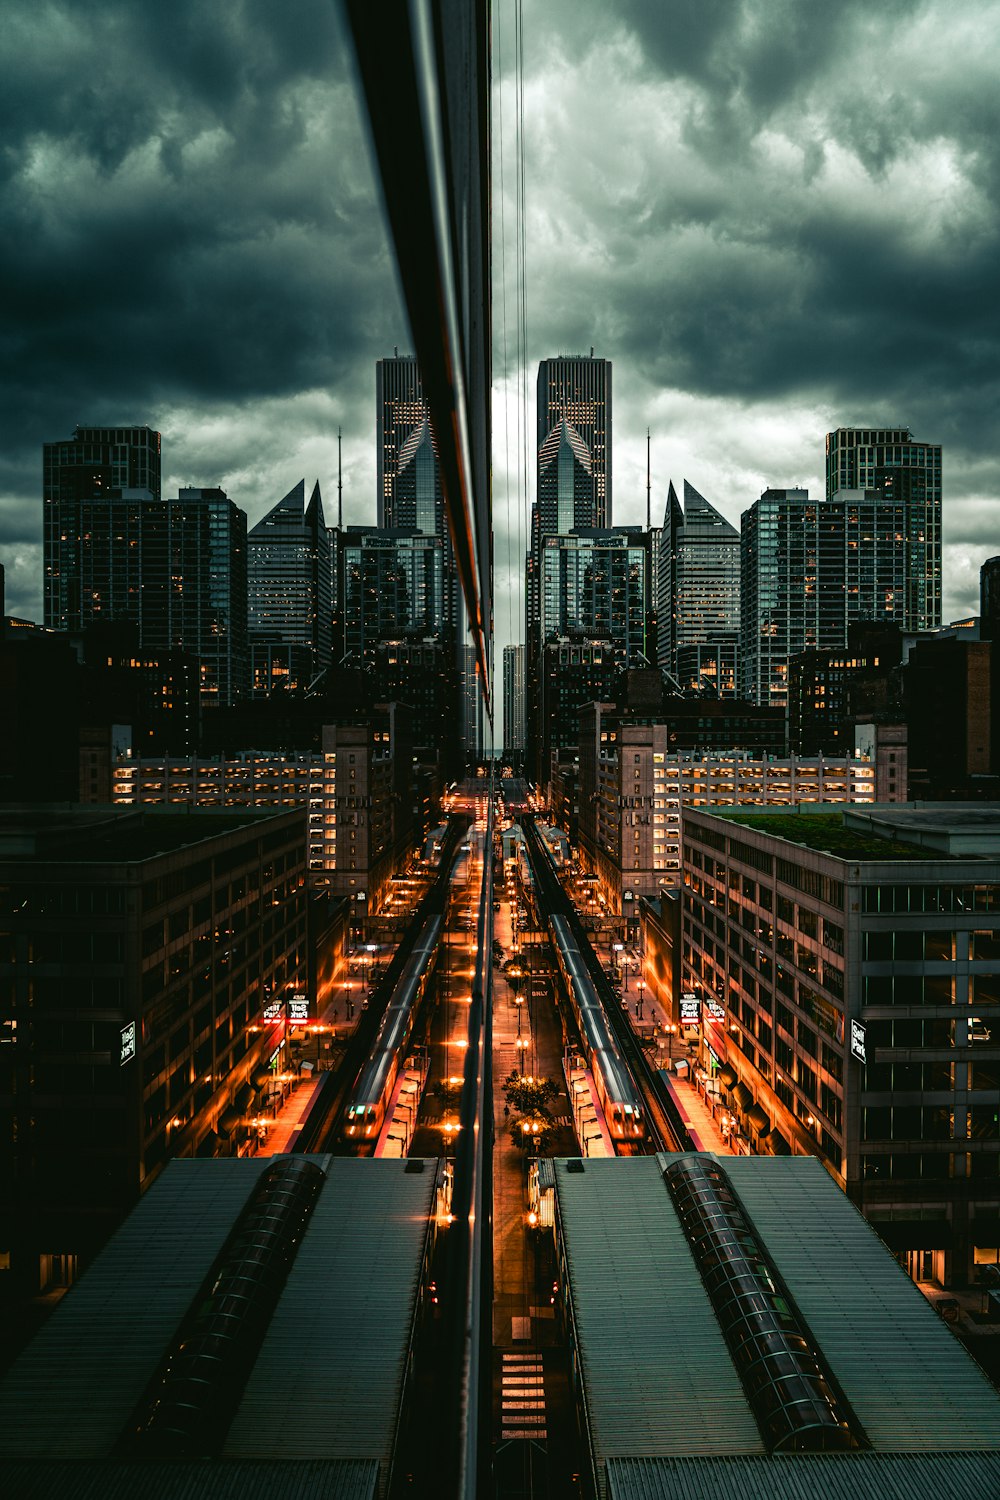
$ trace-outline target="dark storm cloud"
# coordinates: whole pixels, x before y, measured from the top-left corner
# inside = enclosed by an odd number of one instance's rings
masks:
[[[644,511],[645,428],[653,430],[654,477],[690,477],[735,520],[767,483],[822,485],[823,433],[835,425],[901,423],[945,448],[945,612],[968,610],[975,558],[1000,549],[1000,321],[996,288],[1000,249],[1000,35],[983,0],[890,0],[877,6],[850,0],[827,6],[796,0],[545,1],[526,12],[529,317],[533,357],[591,345],[615,361],[615,519],[636,522]]]
[[[288,487],[296,481],[294,442],[309,440],[293,409],[302,392],[328,392],[327,430],[342,420],[350,441],[372,429],[373,360],[405,335],[337,8],[323,0],[298,0],[281,8],[256,0],[216,7],[172,1],[171,5],[83,4],[5,5],[5,45],[0,66],[0,285],[3,289],[0,544],[5,550],[39,537],[40,442],[69,434],[77,421],[141,421],[165,429],[164,470],[194,484],[236,472],[250,501],[272,499],[284,445]],[[261,427],[277,401],[281,419],[269,433]],[[206,428],[219,440],[213,456],[202,439]]]
[[[623,179],[586,178],[594,158],[566,167],[564,142],[556,135],[537,146],[539,177],[559,180],[557,208],[587,216],[575,225],[580,244],[600,240],[611,250],[600,266],[571,254],[557,308],[591,306],[598,329],[621,345],[651,382],[744,399],[813,391],[845,405],[883,406],[887,397],[919,415],[958,406],[994,379],[1000,334],[994,290],[1000,245],[995,204],[985,194],[996,178],[1000,119],[997,91],[955,108],[968,84],[965,59],[921,56],[925,77],[906,48],[907,26],[924,8],[908,5],[820,7],[801,3],[649,6],[638,1],[607,9],[590,52],[630,40],[632,79],[617,76],[623,108],[616,133],[626,146]],[[658,158],[661,131],[688,162],[687,173]],[[633,82],[639,89],[631,132],[623,110]]]

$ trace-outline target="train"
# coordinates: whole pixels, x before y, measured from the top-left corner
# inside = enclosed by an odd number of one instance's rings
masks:
[[[646,1134],[645,1115],[642,1100],[616,1045],[607,1017],[568,919],[559,915],[550,915],[548,923],[565,992],[572,1008],[610,1135],[619,1144],[634,1144],[644,1139]]]
[[[345,1111],[343,1128],[345,1139],[355,1144],[377,1140],[413,1027],[416,1010],[428,982],[443,925],[443,916],[437,913],[427,919],[405,964],[382,1017],[371,1053],[356,1082]]]

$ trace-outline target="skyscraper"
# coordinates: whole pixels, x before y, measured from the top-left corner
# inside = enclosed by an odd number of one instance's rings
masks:
[[[669,487],[662,526],[654,532],[654,596],[657,627],[657,666],[679,679],[682,669],[686,686],[711,686],[713,691],[730,695],[734,688],[733,678],[740,616],[740,533],[685,479],[683,510],[672,482]]]
[[[329,664],[332,645],[333,612],[330,533],[326,527],[319,484],[315,484],[307,505],[303,479],[248,532],[248,620],[254,663],[254,682],[268,682],[272,674],[258,671],[263,662],[277,660],[268,647],[290,648],[289,666],[296,652],[302,655],[302,674],[309,680]]]
[[[443,625],[447,613],[443,601],[448,579],[444,539],[412,530],[350,526],[338,534],[339,594],[343,609],[343,633],[336,652],[372,675],[380,695],[407,703],[413,710],[413,743],[422,755],[441,755],[455,774],[461,767],[450,758],[462,755],[456,725],[460,710],[457,685],[459,664],[453,631]]]
[[[675,664],[677,589],[677,563],[679,542],[684,520],[683,512],[674,485],[669,483],[662,526],[651,531],[651,554],[655,610],[657,629],[657,664],[661,671],[673,673]]]
[[[675,652],[686,646],[725,642],[734,643],[739,629],[740,587],[740,532],[685,479],[683,521],[676,535],[676,617]]]
[[[808,649],[846,647],[848,626],[859,621],[884,621],[910,632],[926,628],[926,600],[940,596],[940,578],[920,548],[933,553],[933,538],[922,536],[922,523],[894,480],[880,489],[852,490],[841,488],[827,502],[812,501],[805,490],[769,490],[742,516],[740,668],[741,695],[761,704],[786,705],[789,657]],[[909,587],[916,576],[925,581],[918,590]]]
[[[158,638],[150,620],[145,624],[143,645],[182,649],[198,658],[201,677],[201,703],[203,708],[230,707],[246,695],[249,688],[249,646],[247,624],[247,517],[220,488],[181,487],[177,498],[164,501],[169,539],[169,604],[164,638]]]
[[[539,648],[559,636],[612,641],[624,665],[637,666],[647,654],[650,606],[649,589],[649,546],[647,533],[641,527],[582,529],[541,538]]]
[[[841,428],[826,435],[826,497],[829,502],[845,490],[879,490],[903,507],[905,546],[903,569],[903,606],[910,630],[937,630],[942,624],[942,446],[918,441],[906,428]]]
[[[382,527],[408,527],[441,534],[444,528],[440,479],[429,426],[429,410],[423,395],[419,371],[415,357],[398,355],[376,361],[377,524]],[[406,473],[401,492],[400,475]],[[418,523],[418,489],[420,518]]]
[[[248,687],[246,517],[221,489],[183,488],[175,499],[160,498],[160,435],[147,428],[78,429],[73,441],[44,445],[45,615],[48,627],[81,632],[100,622],[134,626],[141,651],[183,650],[198,659],[202,707],[231,706]],[[126,477],[143,483],[122,483]]]
[[[88,524],[91,504],[112,491],[141,490],[158,500],[161,492],[161,434],[145,426],[119,427],[77,427],[71,439],[43,444],[44,624],[51,629],[78,629],[89,608],[86,596],[92,587],[92,578],[83,575],[94,566],[90,549],[95,539]],[[137,585],[130,565],[137,560],[119,549],[116,555],[122,566],[99,577],[97,586],[103,588],[105,608],[113,598],[115,611],[136,610],[127,600]],[[106,544],[110,559],[110,532]]]
[[[440,471],[434,435],[430,425],[429,408],[423,394],[419,369],[415,357],[398,355],[376,361],[377,526],[399,532],[412,531],[442,539],[444,572],[438,602],[440,613],[436,628],[443,632],[457,630],[457,584],[452,547],[446,519]]]
[[[611,361],[592,355],[579,355],[550,358],[540,361],[537,380],[536,401],[538,467],[538,500],[543,533],[566,532],[576,526],[607,527],[612,520],[612,396]]]
[[[552,624],[556,617],[565,617],[568,610],[585,635],[598,639],[606,633],[596,621],[583,624],[569,573],[559,574],[558,551],[544,564],[543,553],[548,538],[564,538],[583,530],[610,532],[612,488],[611,445],[611,361],[594,357],[592,349],[590,355],[557,356],[540,361],[536,389],[537,454],[537,492],[531,516],[531,534],[526,565],[526,688],[529,773],[548,776],[548,767],[531,761],[548,738],[539,719],[542,712],[541,656],[546,638],[563,633],[566,625]],[[563,561],[573,574],[573,545]],[[591,580],[599,593],[599,573],[591,572]]]
[[[525,717],[525,649],[522,644],[505,646],[503,654],[503,745],[505,758],[520,763],[524,756],[526,728]]]

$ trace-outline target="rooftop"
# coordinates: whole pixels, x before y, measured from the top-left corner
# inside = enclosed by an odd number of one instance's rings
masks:
[[[801,815],[796,811],[758,813],[746,808],[716,807],[697,811],[745,826],[757,832],[848,861],[907,861],[932,860],[953,857],[949,852],[930,848],[848,826],[843,812]]]
[[[284,816],[295,809],[241,809],[177,811],[54,804],[45,806],[0,806],[0,860],[70,863],[137,863]]]
[[[327,1174],[226,1434],[220,1432],[221,1458],[201,1469],[217,1476],[217,1489],[197,1483],[197,1465],[181,1462],[171,1482],[169,1465],[153,1465],[151,1485],[120,1486],[114,1493],[184,1496],[286,1495],[292,1500],[372,1495],[371,1472],[376,1465],[386,1475],[392,1454],[437,1178],[437,1162],[310,1157]],[[0,1487],[12,1494],[80,1495],[73,1477],[88,1463],[103,1495],[122,1472],[118,1443],[253,1187],[274,1158],[174,1159],[0,1382]],[[12,1482],[40,1460],[51,1467],[50,1488],[27,1490]],[[271,1485],[240,1486],[254,1466],[298,1460],[285,1475],[263,1470]],[[347,1465],[348,1484],[336,1488],[331,1464]]]

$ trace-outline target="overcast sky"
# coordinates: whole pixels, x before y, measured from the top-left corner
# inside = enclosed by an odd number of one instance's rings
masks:
[[[816,0],[524,0],[528,429],[532,446],[537,359],[593,348],[614,362],[614,521],[645,520],[646,426],[652,429],[653,519],[660,519],[667,482],[686,478],[735,521],[767,485],[802,484],[821,494],[824,432],[837,425],[899,423],[944,446],[945,618],[976,609],[979,562],[1000,550],[997,284],[1000,279],[1000,27],[984,0],[821,4]],[[324,0],[232,0],[226,4],[5,0],[0,80],[0,296],[4,300],[0,536],[10,612],[41,617],[41,442],[70,435],[76,422],[147,423],[163,431],[165,485],[221,484],[254,521],[301,477],[321,480],[331,522],[336,514],[336,431],[343,427],[345,521],[375,520],[374,360],[409,344],[337,10]],[[524,495],[514,470],[518,448],[511,1],[495,0],[496,136],[503,80],[504,183],[495,151],[495,491],[498,647],[517,634]]]

